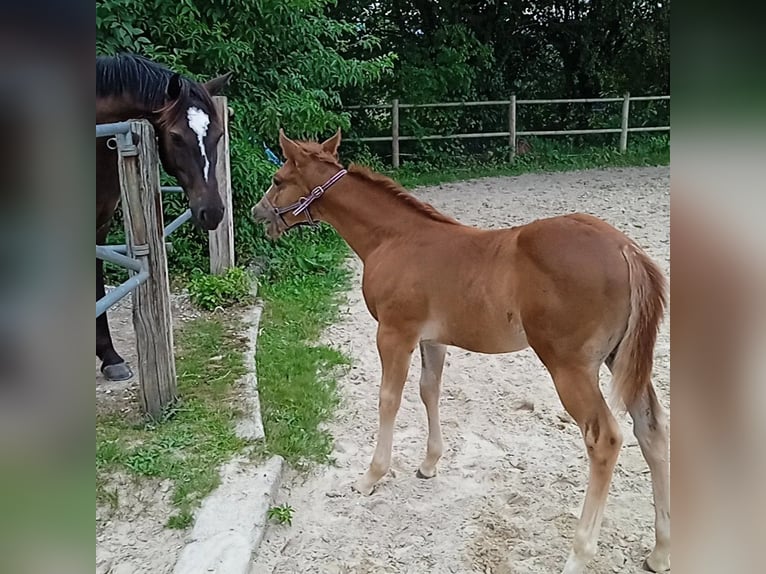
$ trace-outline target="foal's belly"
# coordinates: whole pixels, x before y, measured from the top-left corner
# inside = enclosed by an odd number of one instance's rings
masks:
[[[486,313],[479,313],[472,316],[458,317],[430,318],[424,325],[421,332],[421,339],[458,347],[474,352],[493,354],[514,352],[525,348],[529,346],[524,330],[517,315],[509,312],[490,315]]]

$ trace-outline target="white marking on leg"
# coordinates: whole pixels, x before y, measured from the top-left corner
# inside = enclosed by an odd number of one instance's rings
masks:
[[[190,107],[187,111],[187,118],[190,129],[196,134],[201,154],[204,161],[204,176],[206,183],[208,180],[209,167],[210,165],[205,150],[204,139],[207,134],[208,128],[210,121],[208,114],[196,107]]]

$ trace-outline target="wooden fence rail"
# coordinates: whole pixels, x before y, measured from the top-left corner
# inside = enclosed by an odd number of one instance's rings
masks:
[[[128,138],[138,141],[118,144],[118,163],[127,249],[128,256],[140,262],[141,268],[148,272],[149,278],[133,291],[133,323],[136,337],[138,374],[140,382],[140,396],[143,410],[155,419],[161,416],[164,408],[174,402],[177,397],[171,307],[163,228],[162,205],[158,159],[152,126],[147,120],[132,122]]]
[[[511,160],[515,155],[518,136],[580,135],[589,134],[602,134],[611,133],[620,134],[619,147],[621,152],[627,151],[628,135],[631,132],[670,131],[670,126],[647,126],[630,128],[629,124],[630,102],[647,101],[670,100],[670,95],[648,96],[631,96],[628,92],[622,97],[600,98],[537,99],[518,99],[513,94],[509,100],[503,100],[412,104],[400,103],[398,99],[393,99],[391,104],[359,105],[346,107],[347,110],[382,109],[391,111],[391,136],[381,136],[350,138],[346,141],[373,142],[392,141],[392,166],[397,169],[400,164],[400,141],[508,137]],[[437,134],[422,136],[400,135],[400,109],[422,108],[479,107],[480,106],[508,106],[508,131],[453,134]],[[614,103],[622,102],[621,126],[613,128],[561,130],[517,130],[517,108],[521,105]]]
[[[216,178],[218,183],[219,190],[224,206],[224,218],[216,229],[209,232],[209,262],[211,274],[223,274],[228,269],[234,266],[235,261],[234,250],[233,207],[229,150],[229,109],[226,96],[214,96],[213,101],[222,123],[223,134],[218,143],[217,150]]]
[[[97,257],[129,269],[130,278],[96,302],[97,317],[129,294],[133,294],[132,309],[137,351],[137,365],[141,405],[144,412],[156,419],[177,399],[177,389],[172,318],[165,240],[176,229],[192,217],[188,209],[167,226],[163,223],[162,192],[182,192],[181,188],[171,186],[164,188],[160,187],[159,158],[153,126],[146,120],[135,120],[114,124],[96,125],[96,137],[115,137],[126,243],[122,245],[104,245],[96,247]],[[218,145],[216,175],[225,210],[223,219],[216,230],[209,232],[210,270],[213,275],[223,273],[234,264],[233,221],[229,155],[228,110],[226,97],[217,96],[213,99],[223,121],[224,133]]]

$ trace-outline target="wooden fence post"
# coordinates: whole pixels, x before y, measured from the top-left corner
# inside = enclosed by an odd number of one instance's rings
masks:
[[[399,168],[400,164],[399,141],[399,102],[398,98],[393,98],[392,103],[392,164],[393,168]]]
[[[512,94],[510,100],[508,114],[509,137],[510,155],[510,161],[514,160],[516,153],[516,95]]]
[[[630,94],[627,91],[624,95],[622,108],[621,131],[619,148],[621,152],[625,152],[627,148],[627,144],[629,120]]]
[[[128,255],[140,261],[143,269],[149,272],[150,278],[133,291],[133,321],[136,337],[142,408],[154,419],[160,418],[165,408],[176,400],[177,396],[171,309],[165,243],[163,235],[163,213],[158,162],[154,131],[150,123],[144,120],[131,122],[131,133],[123,138],[118,135],[118,167]]]
[[[210,270],[211,274],[222,274],[228,269],[234,266],[234,245],[233,212],[229,149],[229,112],[226,96],[214,96],[213,100],[223,127],[223,134],[218,143],[217,154],[216,176],[221,197],[224,207],[224,215],[223,219],[217,228],[209,233],[209,248]]]

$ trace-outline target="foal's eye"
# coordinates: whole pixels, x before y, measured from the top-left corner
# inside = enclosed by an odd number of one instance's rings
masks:
[[[172,142],[175,144],[182,144],[183,142],[183,138],[181,134],[173,132],[170,133],[170,134]]]
[[[275,187],[279,187],[281,184],[281,180],[280,180],[275,177],[272,182],[274,186]]]

